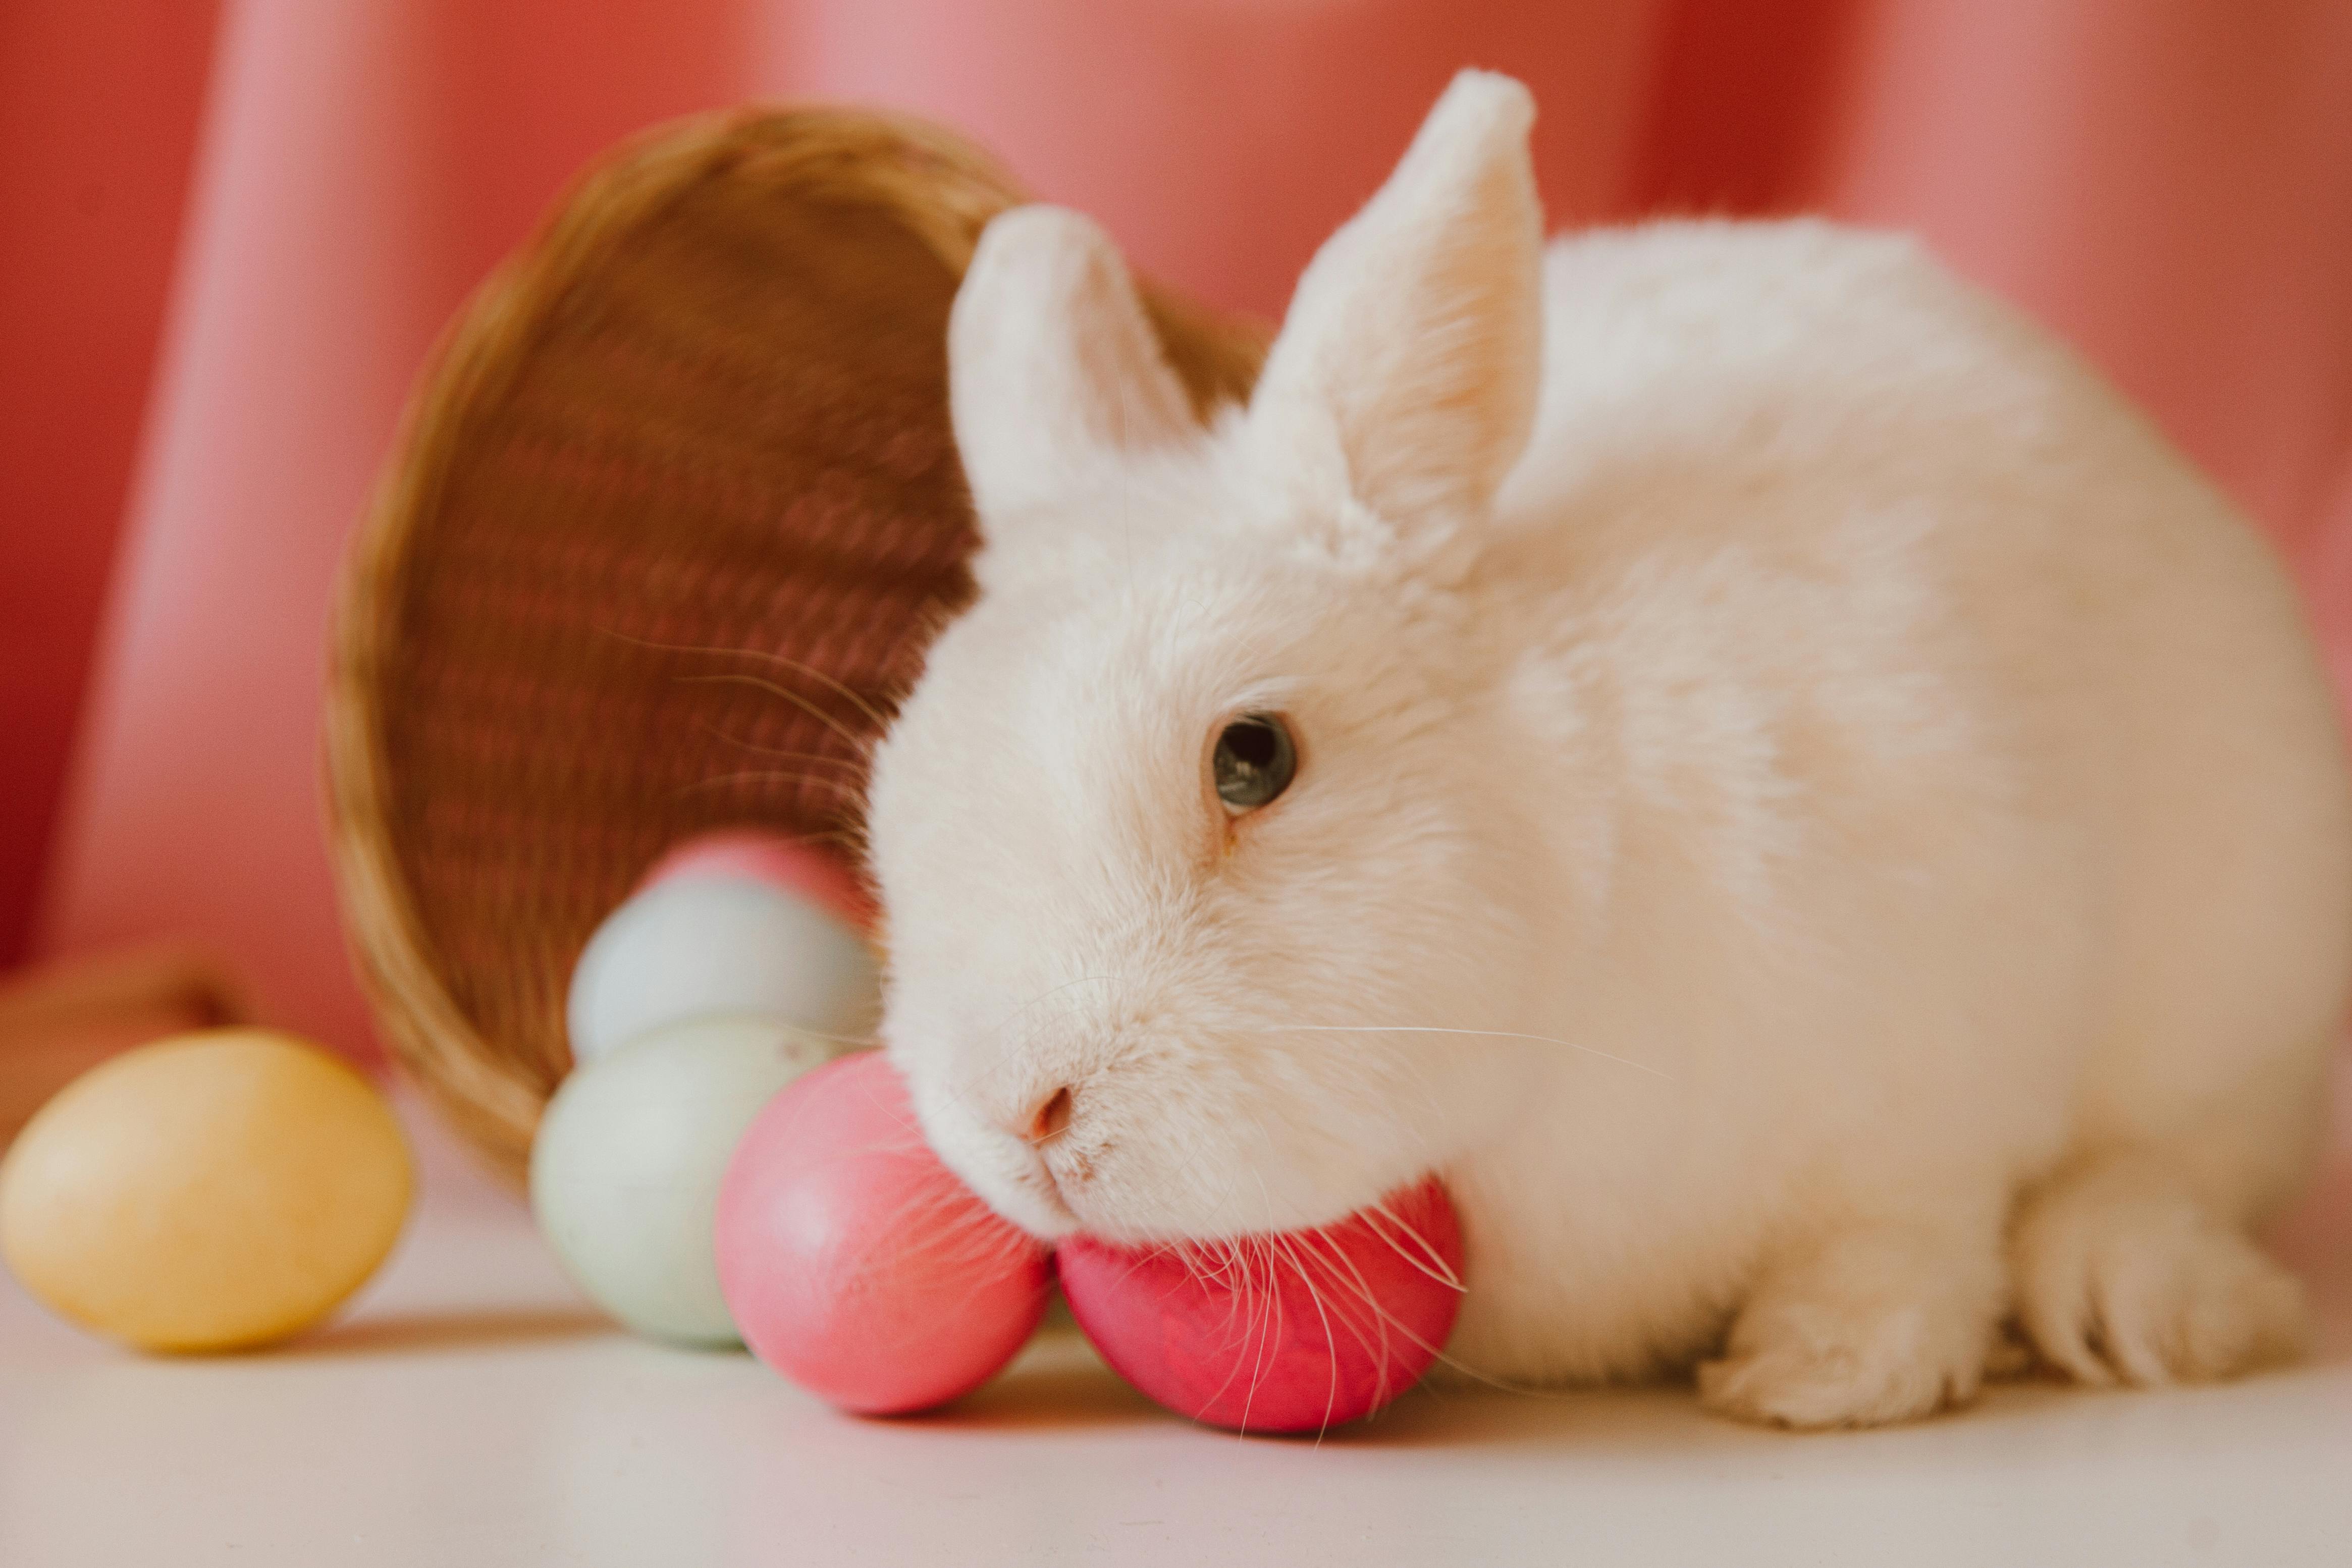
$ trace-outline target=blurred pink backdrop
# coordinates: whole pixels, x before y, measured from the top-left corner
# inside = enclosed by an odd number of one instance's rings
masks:
[[[889,103],[949,120],[990,144],[1042,194],[1101,215],[1141,267],[1217,303],[1276,315],[1315,243],[1371,190],[1452,70],[1479,63],[1527,78],[1542,106],[1537,156],[1556,225],[1668,210],[1811,211],[1921,231],[1955,266],[2020,301],[2099,361],[2252,512],[2294,563],[2347,688],[2352,686],[2352,4],[2331,0],[0,0],[0,962],[163,935],[195,936],[239,966],[270,1017],[361,1051],[369,1036],[341,946],[318,821],[316,716],[329,583],[414,375],[441,324],[587,158],[648,121],[750,99],[807,96]]]

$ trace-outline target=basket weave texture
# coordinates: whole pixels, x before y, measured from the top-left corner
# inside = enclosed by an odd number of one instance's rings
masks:
[[[903,119],[837,109],[741,113],[667,128],[624,147],[579,183],[538,238],[484,287],[454,325],[415,392],[403,436],[347,568],[331,653],[326,743],[332,848],[350,940],[385,1039],[404,1068],[491,1162],[519,1174],[543,1103],[571,1065],[562,1010],[571,967],[592,931],[666,845],[705,827],[749,823],[859,852],[866,750],[917,674],[929,636],[967,599],[974,530],[946,415],[945,324],[955,288],[985,221],[1024,197],[994,164],[950,132]],[[1247,393],[1263,335],[1146,290],[1165,348],[1201,410]]]

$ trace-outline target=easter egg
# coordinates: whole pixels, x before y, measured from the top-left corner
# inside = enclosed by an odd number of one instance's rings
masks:
[[[1413,1385],[1440,1353],[1460,1306],[1462,1249],[1457,1218],[1442,1186],[1433,1179],[1319,1230],[1222,1241],[1126,1247],[1080,1236],[1064,1240],[1057,1258],[1063,1290],[1073,1315],[1104,1359],[1139,1390],[1178,1414],[1232,1430],[1278,1434],[1317,1432],[1369,1416]]]
[[[291,1036],[258,1030],[222,1030],[181,1036],[134,1050],[84,1074],[49,1101],[23,1129],[0,1167],[0,1253],[28,1291],[62,1316],[99,1333],[157,1351],[218,1351],[254,1346],[289,1336],[317,1322],[371,1276],[395,1242],[413,1189],[409,1154],[388,1104],[362,1076],[329,1054]]]
[[[878,1010],[878,976],[873,954],[858,933],[807,899],[761,880],[743,876],[673,877],[647,887],[625,902],[593,936],[576,965],[568,999],[568,1023],[574,1059],[587,1061],[651,1030],[699,1017],[748,1016],[773,1017],[814,1033],[860,1040],[871,1031]]]
[[[774,1097],[740,1142],[721,1189],[717,1227],[718,1270],[726,1299],[748,1346],[772,1368],[845,1410],[871,1415],[910,1413],[949,1402],[985,1382],[1017,1353],[1039,1323],[1050,1289],[1050,1258],[1043,1245],[996,1216],[940,1161],[924,1142],[901,1078],[882,1054],[867,1051],[814,1071]]]
[[[713,1019],[677,1024],[641,1037],[577,1070],[565,1080],[543,1113],[530,1153],[530,1198],[540,1227],[576,1284],[625,1325],[649,1337],[691,1343],[732,1343],[738,1336],[720,1291],[711,1230],[720,1183],[738,1138],[777,1090],[836,1053],[836,1048],[772,1019]]]
[[[693,836],[672,847],[649,868],[638,883],[639,889],[669,880],[712,877],[757,880],[805,898],[856,931],[871,932],[877,915],[871,896],[852,870],[838,857],[771,832],[747,828],[715,831]]]

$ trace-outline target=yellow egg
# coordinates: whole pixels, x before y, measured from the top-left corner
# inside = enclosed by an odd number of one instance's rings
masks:
[[[398,1237],[413,1188],[409,1153],[386,1102],[362,1077],[329,1054],[289,1035],[255,1030],[220,1030],[176,1037],[131,1051],[83,1075],[52,1099],[22,1130],[0,1167],[0,1254],[27,1291],[57,1312],[90,1329],[152,1350],[188,1352],[244,1348],[287,1337],[318,1322],[373,1274]]]

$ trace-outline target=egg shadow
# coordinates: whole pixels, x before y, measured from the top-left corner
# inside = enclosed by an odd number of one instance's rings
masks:
[[[1097,1358],[1074,1326],[1051,1321],[1010,1368],[972,1394],[942,1409],[912,1418],[914,1424],[930,1429],[998,1432],[1023,1429],[1073,1429],[1176,1420],[1121,1380]]]
[[[587,1309],[562,1309],[466,1310],[390,1313],[339,1322],[273,1350],[274,1356],[308,1357],[419,1354],[500,1349],[620,1333],[609,1318]]]

